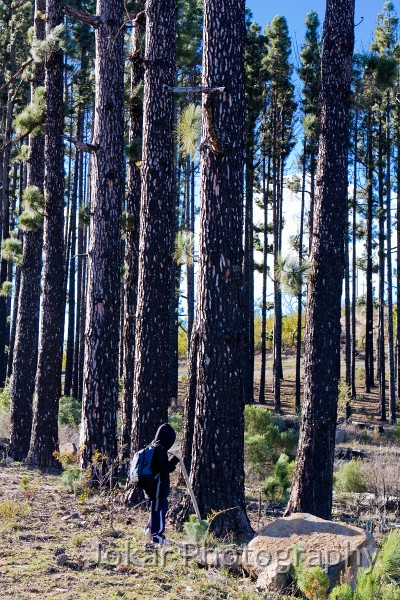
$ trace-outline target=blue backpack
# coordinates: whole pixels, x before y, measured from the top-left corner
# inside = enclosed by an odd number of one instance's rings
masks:
[[[130,482],[145,490],[150,488],[157,484],[159,485],[159,474],[154,474],[151,465],[154,453],[154,447],[150,445],[134,453],[130,463],[129,474],[129,478]]]

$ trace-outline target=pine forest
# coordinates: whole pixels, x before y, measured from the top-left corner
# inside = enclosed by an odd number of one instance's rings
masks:
[[[279,15],[257,0],[0,0],[0,598],[261,599],[400,600],[400,321],[397,317],[400,277],[400,6],[387,0],[374,12],[359,0],[305,0],[283,3]]]

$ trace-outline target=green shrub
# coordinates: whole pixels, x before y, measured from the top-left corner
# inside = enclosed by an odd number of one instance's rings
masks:
[[[326,599],[330,583],[327,573],[319,566],[308,568],[305,567],[303,562],[301,562],[299,567],[295,571],[296,583],[299,589],[308,600],[324,600]]]
[[[176,413],[173,413],[169,414],[168,419],[169,424],[173,427],[177,434],[181,433],[183,429],[183,417],[181,414],[174,412]]]
[[[358,572],[357,584],[353,596],[355,600],[377,600],[377,586],[378,582],[376,577],[374,571],[369,569],[360,569]]]
[[[274,465],[278,460],[281,454],[286,454],[290,461],[294,459],[296,451],[298,439],[298,433],[292,430],[284,431],[285,424],[283,420],[273,415],[271,411],[259,406],[250,405],[245,407],[245,458],[260,477],[264,477],[272,473]]]
[[[265,484],[263,490],[265,494],[270,501],[286,504],[289,498],[289,492],[294,471],[295,463],[294,461],[290,462],[289,457],[285,454],[281,454],[273,469],[273,474],[266,478]]]
[[[0,411],[8,412],[10,411],[11,395],[11,388],[12,382],[11,378],[7,378],[3,390],[0,394]]]
[[[77,468],[71,468],[73,469],[68,469],[62,474],[61,478],[61,482],[71,493],[76,489],[80,482],[81,476],[81,469]]]
[[[342,464],[339,470],[334,474],[334,488],[337,492],[360,493],[365,492],[367,488],[365,476],[362,470],[362,463],[358,460],[353,459],[347,463]]]
[[[349,584],[345,583],[338,586],[333,589],[329,596],[329,600],[353,600],[353,593],[351,588]]]
[[[71,396],[63,396],[60,398],[59,411],[59,423],[66,425],[73,425],[78,426],[81,421],[81,404],[80,400]]]
[[[396,442],[399,443],[400,443],[400,425],[397,425],[393,430],[393,436]]]
[[[178,355],[179,359],[183,359],[187,357],[188,343],[188,341],[187,332],[185,331],[180,327],[179,326],[178,335]]]
[[[388,585],[381,588],[381,597],[380,595],[381,600],[400,600],[400,588],[398,584],[394,584],[392,585]]]
[[[400,577],[400,532],[396,530],[392,530],[382,545],[377,557],[377,559],[372,569],[360,569],[356,588],[354,592],[354,600],[400,600],[400,589],[399,585]]]
[[[375,570],[379,577],[383,578],[385,580],[400,580],[400,531],[396,530],[392,530],[389,534],[382,546],[382,547],[378,555],[377,561],[375,565]]]
[[[193,514],[189,516],[189,521],[185,522],[183,528],[185,533],[191,542],[198,542],[207,538],[209,530],[209,524],[207,520],[199,521],[198,517]]]

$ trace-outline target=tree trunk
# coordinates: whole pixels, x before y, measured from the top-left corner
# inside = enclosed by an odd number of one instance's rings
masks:
[[[269,154],[268,161],[267,174],[265,171],[265,155],[264,153],[263,162],[263,192],[264,214],[264,237],[263,260],[263,275],[262,298],[261,332],[261,359],[260,376],[259,399],[259,404],[265,404],[266,363],[266,333],[267,311],[267,284],[268,262],[268,208],[269,196],[270,174],[270,165],[271,159]]]
[[[187,263],[186,271],[187,285],[187,329],[188,351],[188,358],[190,353],[191,336],[193,327],[195,306],[195,283],[194,260],[192,256],[192,260]],[[191,186],[190,203],[188,209],[189,219],[188,230],[194,240],[195,214],[195,166],[194,161],[191,161],[191,180],[190,182]]]
[[[63,134],[64,117],[63,106],[63,52],[59,50],[47,55],[45,63],[46,122],[44,167],[45,171],[44,186],[45,206],[44,229],[44,262],[43,266],[40,329],[40,342],[35,386],[33,422],[28,461],[39,466],[52,466],[57,464],[53,452],[58,449],[58,408],[61,391],[62,338],[64,314],[64,257],[63,253],[64,197],[64,157]],[[57,0],[46,0],[46,35],[50,34],[54,28],[63,22],[61,3]]]
[[[347,194],[348,114],[350,102],[350,88],[351,66],[354,43],[354,0],[327,0],[321,73],[319,154],[317,173],[317,192],[315,202],[313,240],[310,259],[312,267],[309,281],[305,344],[305,367],[304,396],[298,453],[288,509],[293,512],[307,512],[326,519],[331,519],[334,452],[338,394],[338,382],[340,358],[340,328],[342,284],[344,269],[344,243]]]
[[[203,101],[203,128],[201,172],[200,253],[195,325],[193,333],[198,339],[195,422],[192,449],[191,481],[203,517],[214,511],[223,511],[213,520],[212,528],[218,536],[231,533],[247,535],[252,531],[245,510],[243,456],[244,421],[243,374],[243,336],[245,327],[243,309],[242,237],[244,84],[243,77],[243,52],[245,35],[244,2],[231,3],[227,0],[206,0],[203,51],[203,85],[208,87],[225,86],[224,95],[207,95]],[[188,501],[184,506],[183,513],[186,518],[191,508]]]
[[[356,318],[357,290],[356,285],[357,281],[356,260],[357,255],[356,246],[357,224],[357,173],[358,155],[357,151],[358,133],[358,110],[356,107],[354,134],[354,148],[353,181],[352,221],[352,290],[351,313],[351,383],[350,390],[351,398],[354,402],[357,394],[356,389],[356,350],[357,346],[356,331]]]
[[[103,475],[117,456],[117,416],[119,372],[118,365],[120,310],[120,287],[122,206],[124,195],[124,65],[122,24],[123,20],[123,0],[97,0],[97,11],[99,24],[95,31],[96,53],[94,126],[92,144],[94,148],[91,169],[91,217],[88,252],[88,270],[83,389],[81,444],[84,448],[82,458],[84,467],[91,464],[96,451],[103,455],[100,468]],[[92,474],[93,484],[96,475],[93,467]]]
[[[367,183],[367,207],[366,226],[367,230],[366,235],[367,268],[366,269],[366,321],[365,344],[365,392],[369,393],[374,384],[374,358],[373,335],[373,284],[372,280],[373,272],[372,252],[373,242],[372,234],[373,218],[373,151],[372,128],[372,113],[369,109],[367,128],[367,171],[366,175]]]
[[[139,249],[139,223],[141,188],[141,176],[139,164],[141,157],[141,141],[143,126],[143,104],[136,92],[137,86],[141,84],[144,75],[143,50],[144,22],[140,21],[133,30],[132,35],[131,64],[131,91],[130,106],[129,139],[132,150],[132,155],[128,162],[127,182],[128,190],[126,203],[127,225],[125,244],[124,303],[125,307],[123,335],[124,352],[123,377],[121,455],[123,460],[129,460],[131,453],[131,439],[135,346],[135,314],[137,302],[138,259]],[[143,2],[140,10],[144,9]]]
[[[1,243],[10,237],[10,177],[11,143],[3,152],[2,160],[3,181],[2,198],[1,229],[0,233]],[[10,339],[10,328],[8,320],[9,314],[9,297],[2,296],[0,299],[0,387],[4,387],[7,372],[9,337]],[[12,123],[14,107],[14,90],[9,90],[6,112],[4,143],[10,142],[12,134]],[[9,262],[4,258],[0,256],[0,289],[6,280],[9,269]],[[11,56],[15,55],[15,43],[12,43]],[[11,60],[11,69],[14,70],[14,60]]]
[[[12,370],[13,374],[11,392],[11,412],[10,455],[14,460],[21,461],[25,459],[28,453],[32,426],[32,406],[38,350],[40,291],[40,281],[42,262],[43,228],[41,224],[36,230],[22,232],[23,246],[22,262],[20,268],[20,288],[18,301]],[[30,151],[30,156],[27,166],[27,186],[36,185],[43,193],[44,173],[44,136],[40,133],[29,139]],[[34,25],[36,38],[40,40],[45,39],[45,24],[39,13],[45,13],[46,0],[36,0],[35,9]],[[32,83],[31,96],[32,100],[36,88],[43,85],[45,76],[43,63],[37,63],[35,67],[34,77]]]
[[[131,446],[133,451],[151,442],[158,427],[168,419],[168,386],[170,310],[171,287],[176,285],[172,278],[172,257],[175,221],[175,205],[173,145],[173,97],[165,86],[174,84],[175,76],[175,35],[176,5],[174,0],[164,3],[154,0],[147,0],[144,90],[143,149],[142,158],[142,192],[141,199],[138,286],[135,338],[135,368],[133,406],[133,420]]]
[[[295,379],[296,383],[295,394],[295,410],[299,415],[301,408],[301,365],[302,343],[302,311],[303,307],[302,300],[302,288],[301,285],[297,299],[297,324],[296,347],[296,370]],[[302,267],[303,257],[304,220],[306,184],[306,169],[307,147],[306,139],[304,139],[303,150],[302,179],[301,202],[300,227],[299,238],[299,266]]]
[[[84,255],[84,225],[78,211],[77,230],[77,263],[76,286],[77,290],[76,305],[75,340],[73,362],[72,386],[71,391],[73,397],[83,400],[79,393],[79,360],[80,350],[84,343],[83,333],[81,336],[81,324],[82,312],[81,308],[82,294],[83,270],[86,263]],[[80,152],[79,159],[78,203],[78,209],[83,208],[84,198],[84,155]],[[84,111],[82,117],[83,118],[82,137],[81,141],[83,141],[83,132],[85,120]]]
[[[64,396],[70,396],[72,387],[74,351],[75,343],[75,323],[76,293],[76,264],[77,242],[77,207],[79,182],[81,161],[81,156],[77,151],[75,155],[74,176],[71,198],[70,221],[70,245],[69,268],[68,308],[68,321],[65,374],[64,391]],[[77,139],[81,140],[83,136],[83,106],[80,104],[78,108],[77,123]]]
[[[244,364],[243,378],[244,382],[244,399],[246,404],[253,403],[254,367],[254,261],[253,257],[254,247],[253,218],[254,157],[254,149],[255,143],[254,128],[249,124],[245,142],[245,197],[244,238],[244,295],[245,335]]]
[[[390,91],[387,92],[386,130],[386,198],[387,240],[387,301],[388,323],[388,342],[389,364],[389,420],[392,425],[396,424],[396,400],[394,354],[393,310],[393,298],[392,255],[392,231],[391,208],[391,143],[390,118],[391,114],[390,99]]]
[[[385,356],[385,234],[384,227],[385,223],[384,200],[384,184],[383,161],[383,146],[382,115],[379,116],[378,143],[378,206],[379,210],[378,215],[379,243],[379,292],[378,296],[379,308],[379,335],[378,339],[379,367],[378,371],[379,381],[380,403],[380,417],[382,421],[386,421],[387,417],[386,412],[386,379]]]

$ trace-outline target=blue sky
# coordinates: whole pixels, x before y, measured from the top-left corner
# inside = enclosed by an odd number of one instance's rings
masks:
[[[306,14],[311,10],[318,12],[322,24],[324,16],[326,3],[324,0],[247,0],[247,6],[253,13],[254,20],[258,22],[263,28],[275,15],[283,15],[286,17],[292,38],[294,44],[301,46],[304,36],[304,22]],[[368,50],[372,37],[372,33],[376,24],[376,16],[381,10],[385,0],[356,0],[355,19],[356,24],[360,22],[362,17],[364,17],[363,22],[355,28],[356,40],[356,51]],[[398,2],[394,2],[395,6]]]

